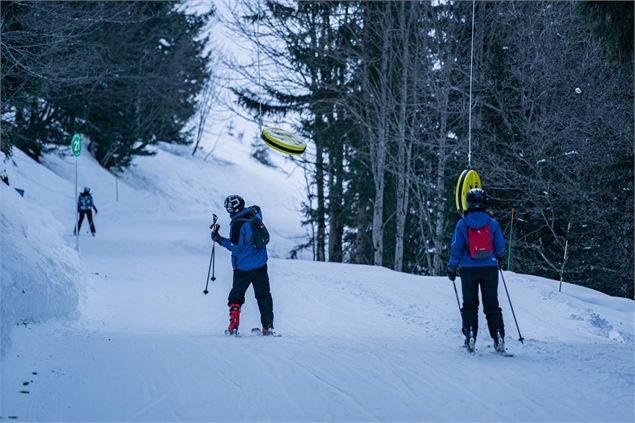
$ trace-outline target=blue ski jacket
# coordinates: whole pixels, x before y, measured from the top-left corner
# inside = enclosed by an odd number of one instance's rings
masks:
[[[91,194],[81,193],[78,198],[78,211],[85,211],[93,209],[97,211]]]
[[[449,268],[483,267],[498,266],[496,257],[504,256],[506,247],[506,243],[499,225],[497,221],[484,211],[477,211],[475,212],[470,212],[460,220],[457,223],[451,242],[451,253],[448,265]],[[468,227],[475,229],[483,228],[486,224],[490,224],[490,231],[492,238],[492,242],[494,253],[488,259],[474,259],[470,256],[468,238]]]
[[[253,234],[251,226],[245,219],[245,216],[252,208],[245,208],[233,216],[230,225],[230,232],[229,238],[222,238],[220,244],[231,252],[232,268],[243,271],[247,271],[262,267],[267,263],[268,257],[266,247],[260,249],[256,249],[253,242]],[[262,214],[258,207],[257,217],[262,220]]]

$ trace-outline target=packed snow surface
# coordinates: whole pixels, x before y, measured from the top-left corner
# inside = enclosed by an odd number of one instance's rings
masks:
[[[156,157],[139,159],[119,180],[119,201],[115,200],[115,179],[87,155],[80,156],[80,187],[91,185],[99,212],[95,239],[82,232],[79,256],[73,255],[72,214],[74,199],[74,162],[69,157],[47,156],[43,167],[16,151],[15,165],[8,168],[14,184],[27,190],[24,200],[3,187],[1,223],[4,243],[24,252],[26,239],[42,242],[32,254],[12,255],[11,269],[30,268],[28,275],[11,273],[11,280],[22,284],[42,267],[42,260],[66,260],[48,270],[49,283],[72,287],[54,301],[67,307],[81,292],[77,317],[61,313],[57,320],[36,319],[35,310],[11,309],[2,319],[31,314],[11,332],[11,341],[2,360],[0,418],[21,421],[579,421],[634,421],[634,302],[565,283],[561,294],[555,281],[505,271],[505,277],[525,343],[521,345],[502,284],[499,291],[512,359],[493,353],[483,317],[475,356],[461,349],[460,318],[452,284],[447,278],[414,276],[377,267],[287,260],[289,250],[302,241],[304,234],[298,209],[302,193],[302,178],[281,161],[278,169],[267,168],[248,158],[244,146],[225,144],[208,160],[190,157],[186,148],[161,146]],[[242,338],[223,336],[228,321],[227,299],[232,277],[228,251],[216,247],[215,282],[210,282],[208,295],[203,295],[211,251],[208,229],[212,212],[218,213],[224,236],[229,221],[221,206],[225,194],[242,194],[249,204],[259,204],[273,237],[269,265],[276,329],[284,336],[277,338],[253,336],[248,331],[260,323],[251,287],[241,317]]]

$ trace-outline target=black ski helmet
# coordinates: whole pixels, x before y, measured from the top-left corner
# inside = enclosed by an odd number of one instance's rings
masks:
[[[478,188],[474,188],[469,190],[466,196],[466,203],[468,211],[486,210],[487,205],[487,195],[484,190]]]
[[[237,213],[244,209],[245,203],[244,199],[238,195],[229,195],[224,202],[224,206],[228,213],[233,214]]]
[[[84,191],[82,192],[86,193],[90,193],[90,188],[86,186],[85,188],[84,186]]]

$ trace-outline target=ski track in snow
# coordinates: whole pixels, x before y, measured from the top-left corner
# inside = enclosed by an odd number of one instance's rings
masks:
[[[208,230],[210,214],[200,210],[198,203],[189,210],[165,199],[149,205],[150,192],[171,196],[183,189],[180,182],[157,180],[156,168],[176,160],[181,167],[193,159],[175,159],[162,152],[154,163],[144,161],[127,177],[137,189],[149,185],[140,195],[122,181],[121,192],[129,197],[128,207],[105,201],[97,219],[98,237],[81,237],[81,261],[86,274],[78,319],[16,326],[9,350],[2,360],[0,417],[18,416],[17,421],[583,421],[634,421],[634,367],[633,303],[567,284],[559,294],[556,281],[504,272],[526,344],[520,344],[502,285],[498,293],[506,324],[507,345],[514,358],[501,357],[493,351],[482,312],[475,356],[462,350],[459,313],[451,284],[446,278],[413,276],[376,267],[270,259],[269,268],[277,329],[284,335],[278,339],[250,335],[249,328],[258,326],[259,318],[252,287],[248,290],[241,318],[243,337],[235,338],[222,335],[228,322],[227,297],[232,282],[228,251],[216,248],[216,281],[209,283],[209,296],[202,295],[211,247]],[[264,212],[271,217],[271,233],[285,234],[276,251],[284,251],[298,235],[281,223],[290,216],[276,217],[273,204]],[[66,163],[49,158],[49,166],[68,178]],[[215,165],[196,162],[196,172],[219,169]],[[233,187],[220,185],[210,195],[218,196]],[[184,171],[187,181],[194,181],[194,175]],[[62,211],[65,206],[58,204],[52,210]]]

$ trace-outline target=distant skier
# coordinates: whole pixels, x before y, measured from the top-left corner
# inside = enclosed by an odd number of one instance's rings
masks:
[[[498,222],[485,211],[487,206],[487,194],[481,189],[471,189],[466,196],[467,211],[464,216],[457,224],[451,241],[451,254],[448,265],[447,273],[450,280],[454,281],[457,275],[457,268],[460,267],[460,274],[463,297],[462,318],[462,331],[466,338],[465,345],[470,351],[474,351],[474,345],[478,330],[478,291],[480,286],[484,312],[486,316],[490,335],[494,341],[494,346],[497,352],[505,352],[504,339],[505,334],[502,314],[498,299],[498,260],[502,260],[504,256],[506,245]]]
[[[262,335],[275,335],[273,324],[273,305],[267,269],[267,251],[265,246],[268,241],[268,234],[262,223],[262,214],[259,206],[253,206],[246,208],[244,199],[238,195],[229,195],[224,202],[224,206],[231,218],[229,238],[224,238],[218,233],[219,227],[217,223],[212,229],[212,239],[230,251],[233,270],[233,284],[228,299],[230,322],[227,333],[237,335],[239,326],[241,306],[245,303],[245,293],[252,282],[261,317]]]
[[[92,236],[95,236],[96,231],[95,228],[92,215],[92,210],[94,209],[96,215],[98,211],[94,204],[94,202],[89,187],[85,187],[83,192],[79,196],[77,204],[77,209],[79,213],[79,218],[78,223],[75,229],[74,234],[78,233],[80,231],[83,220],[85,215],[87,218],[89,223]]]

